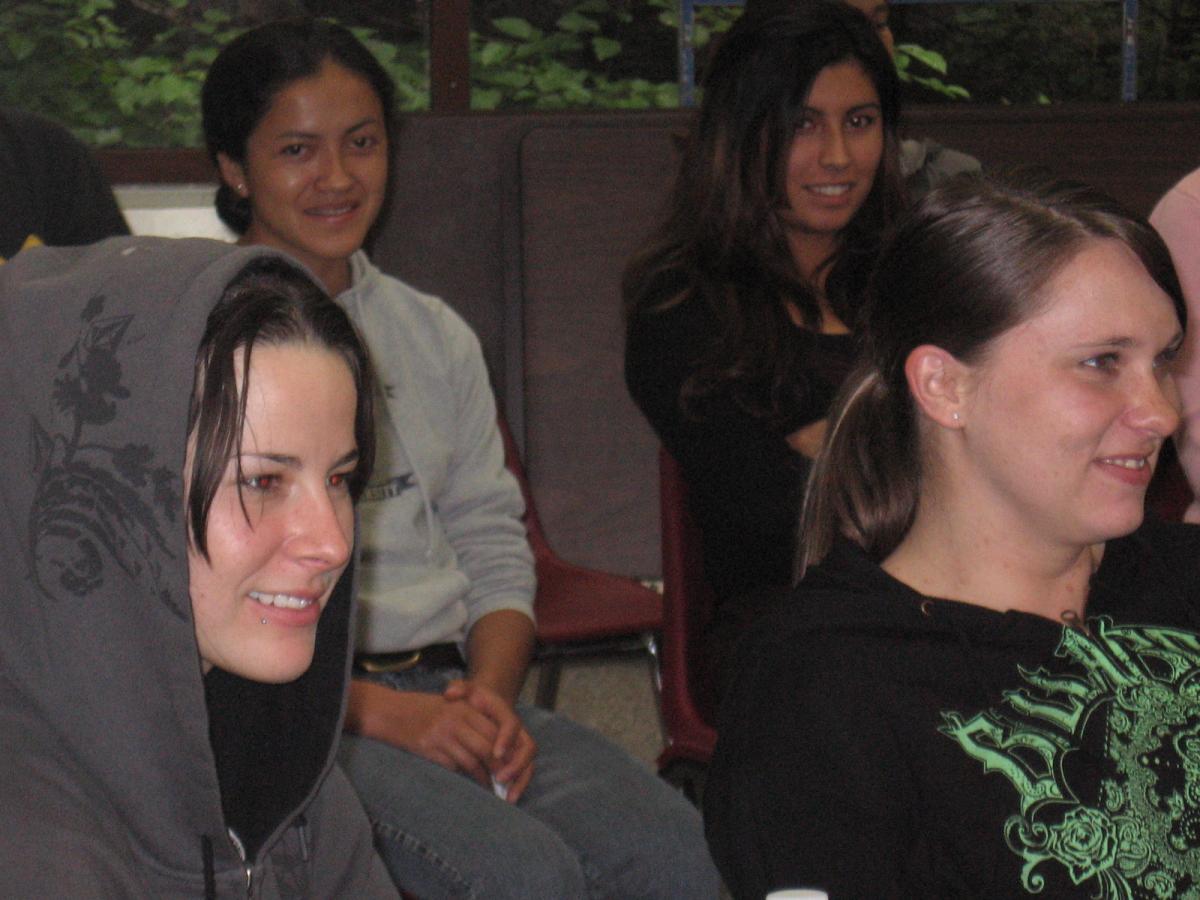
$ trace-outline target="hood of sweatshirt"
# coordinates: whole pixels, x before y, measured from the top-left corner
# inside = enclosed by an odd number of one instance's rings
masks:
[[[23,252],[0,268],[0,376],[7,465],[0,480],[0,527],[5,555],[0,610],[0,758],[5,759],[0,798],[5,824],[23,823],[22,834],[59,838],[112,874],[112,890],[137,895],[199,894],[246,874],[242,853],[251,861],[299,817],[333,762],[349,670],[351,570],[343,575],[320,620],[313,666],[289,685],[258,684],[216,669],[203,678],[191,613],[182,491],[187,412],[196,351],[209,312],[225,287],[249,262],[273,252],[200,240],[116,238],[87,248],[39,248]]]

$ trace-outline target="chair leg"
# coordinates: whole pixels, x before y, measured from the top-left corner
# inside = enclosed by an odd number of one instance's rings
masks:
[[[649,658],[650,674],[654,694],[656,698],[661,697],[662,685],[660,650],[657,635],[653,632],[645,632],[640,636],[643,647]]]
[[[562,659],[556,655],[540,660],[539,676],[535,699],[536,705],[550,711],[555,708],[562,668]]]
[[[663,712],[662,701],[662,681],[660,649],[657,634],[653,632],[646,632],[639,635],[643,650],[646,652],[650,678],[652,695],[657,716],[660,734],[665,744],[669,739],[669,734]]]

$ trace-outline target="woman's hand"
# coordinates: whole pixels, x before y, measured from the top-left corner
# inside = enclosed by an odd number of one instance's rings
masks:
[[[494,779],[507,788],[506,800],[515,803],[525,790],[533,773],[533,761],[537,748],[510,705],[491,689],[468,680],[453,681],[442,695],[398,690],[369,681],[353,680],[346,722],[346,730],[413,752],[449,770],[463,773],[491,791]]]
[[[346,722],[347,730],[415,753],[450,770],[464,773],[486,787],[491,788],[489,763],[499,729],[498,724],[463,700],[451,701],[442,696],[408,691],[397,691],[383,685],[354,679],[351,684],[349,707]]]
[[[536,744],[524,728],[514,708],[533,644],[533,624],[528,616],[514,610],[500,610],[481,617],[468,636],[469,675],[464,679],[451,681],[441,695],[395,690],[380,683],[352,679],[345,730],[413,752],[450,770],[464,773],[492,791],[493,779],[506,789],[505,798],[513,804],[520,798],[533,775]]]
[[[470,679],[452,681],[443,694],[443,698],[451,702],[464,702],[487,717],[497,728],[487,764],[490,776],[505,787],[507,801],[514,804],[522,795],[533,775],[533,763],[537,750],[536,744],[509,703],[493,690]]]

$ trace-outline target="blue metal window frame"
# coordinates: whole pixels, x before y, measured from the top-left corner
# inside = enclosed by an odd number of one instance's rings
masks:
[[[694,37],[696,8],[707,6],[744,6],[744,0],[679,0],[678,59],[680,106],[693,107],[696,101]],[[1128,102],[1136,100],[1137,82],[1137,27],[1139,11],[1138,0],[1119,0],[1122,4],[1122,54],[1121,101]],[[914,5],[924,3],[983,3],[1006,2],[1058,2],[1058,0],[890,0],[896,5]]]

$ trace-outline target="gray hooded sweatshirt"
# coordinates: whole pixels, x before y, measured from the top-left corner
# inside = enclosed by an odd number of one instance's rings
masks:
[[[266,252],[205,241],[117,238],[91,247],[26,250],[0,268],[0,404],[6,465],[0,478],[0,538],[3,554],[0,625],[0,897],[396,897],[394,889],[373,851],[368,821],[333,758],[344,710],[352,619],[350,573],[343,575],[320,620],[313,666],[294,683],[257,684],[216,669],[202,677],[189,596],[181,475],[194,359],[209,311],[233,276]]]

